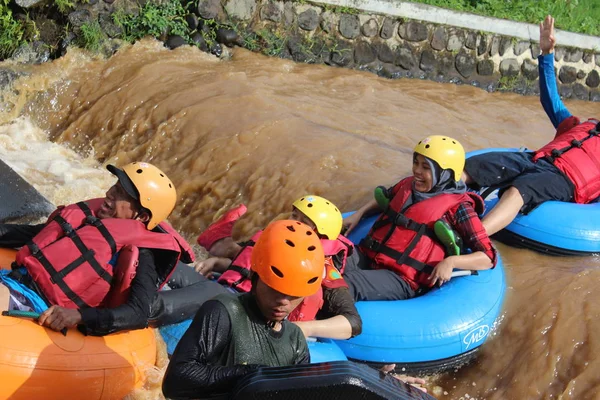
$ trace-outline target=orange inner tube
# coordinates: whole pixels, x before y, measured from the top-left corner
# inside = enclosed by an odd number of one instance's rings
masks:
[[[0,316],[0,399],[33,399],[37,398],[50,399],[121,399],[137,387],[142,385],[146,371],[154,367],[156,359],[156,340],[153,330],[147,329],[118,333],[100,337],[85,336],[76,329],[70,329],[66,336],[42,327],[28,319]],[[0,249],[0,268],[9,269],[15,258],[16,250]]]

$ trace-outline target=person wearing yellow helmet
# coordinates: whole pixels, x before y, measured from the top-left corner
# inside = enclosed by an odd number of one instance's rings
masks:
[[[0,246],[22,248],[17,252],[14,270],[0,275],[0,294],[4,290],[5,307],[40,312],[39,324],[58,331],[77,325],[85,334],[102,335],[121,330],[143,328],[147,326],[151,303],[160,285],[166,281],[180,259],[185,262],[193,262],[194,255],[186,241],[164,221],[175,207],[176,193],[174,185],[163,172],[153,165],[142,162],[132,162],[121,169],[110,164],[106,168],[119,179],[106,193],[104,198],[86,200],[75,204],[60,207],[42,225],[1,225]],[[119,264],[119,255],[125,248],[137,255],[126,264]],[[126,274],[129,279],[121,279]]]
[[[454,269],[482,270],[492,268],[496,261],[496,252],[477,215],[483,211],[483,201],[479,196],[466,192],[466,185],[460,180],[465,162],[465,153],[461,144],[451,137],[435,135],[420,140],[414,149],[412,170],[413,175],[384,190],[378,189],[375,198],[343,221],[348,235],[363,217],[379,212],[380,216],[358,247],[361,262],[345,270],[344,277],[355,300],[400,300],[414,297],[435,285],[441,285],[449,280]],[[448,254],[444,244],[435,233],[439,231],[440,224],[457,232],[464,240],[464,245],[472,250],[471,254]]]

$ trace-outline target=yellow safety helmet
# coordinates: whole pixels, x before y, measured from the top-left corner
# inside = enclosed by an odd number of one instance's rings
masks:
[[[140,202],[141,206],[147,209],[151,212],[151,217],[147,224],[147,229],[151,230],[168,217],[175,207],[177,196],[175,187],[171,180],[158,168],[148,163],[142,162],[133,162],[120,169],[112,165],[108,165],[107,169],[116,176],[126,192],[132,197]]]
[[[343,221],[341,213],[337,207],[327,199],[314,195],[307,195],[295,201],[292,205],[304,214],[315,224],[317,232],[321,235],[326,237],[330,240],[335,240],[341,232]]]
[[[418,142],[414,150],[414,152],[422,155],[436,162],[443,169],[449,169],[453,171],[455,180],[460,181],[465,163],[465,152],[460,142],[448,136],[437,135],[433,135],[425,138]]]

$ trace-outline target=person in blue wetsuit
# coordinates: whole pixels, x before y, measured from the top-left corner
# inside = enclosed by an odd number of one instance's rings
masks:
[[[507,226],[519,212],[528,213],[543,202],[551,200],[584,204],[595,201],[600,195],[600,123],[593,119],[583,122],[569,112],[560,99],[557,89],[554,68],[554,49],[556,42],[554,35],[554,19],[548,15],[540,25],[540,44],[541,54],[538,58],[540,75],[539,79],[541,104],[556,129],[556,136],[550,143],[535,152],[493,152],[471,157],[466,161],[463,178],[467,185],[475,189],[482,187],[500,187],[500,202],[481,220],[489,236]]]

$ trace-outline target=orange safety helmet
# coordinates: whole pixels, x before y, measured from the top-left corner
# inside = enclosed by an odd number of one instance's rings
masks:
[[[310,296],[316,293],[320,287],[324,272],[324,252],[318,236],[310,227],[298,221],[288,220],[280,220],[269,224],[257,241],[253,249],[251,259],[251,268],[267,286],[281,293],[291,296],[303,297]]]
[[[176,190],[171,180],[159,169],[151,164],[143,162],[133,162],[120,169],[112,165],[108,165],[107,169],[116,176],[124,189],[132,198],[139,201],[142,206],[150,211],[151,216],[147,224],[147,229],[152,230],[161,222],[165,220],[171,213],[175,206],[177,198]]]

